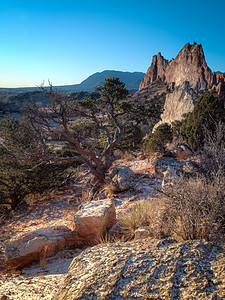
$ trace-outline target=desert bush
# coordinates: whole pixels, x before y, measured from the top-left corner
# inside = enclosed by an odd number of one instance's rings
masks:
[[[179,240],[183,240],[204,239],[208,240],[223,239],[225,232],[225,179],[218,181],[216,176],[213,181],[205,177],[200,177],[196,179],[190,178],[189,179],[181,177],[166,188],[158,199],[143,201],[135,205],[126,213],[120,218],[121,226],[127,239],[133,238],[135,234],[135,230],[141,227],[148,227],[150,235],[155,238],[170,237]]]
[[[31,125],[22,120],[18,121],[12,118],[5,118],[0,124],[1,128],[0,135],[3,141],[0,145],[0,205],[1,211],[6,207],[14,209],[19,205],[23,203],[26,203],[24,199],[29,195],[34,194],[40,194],[49,189],[66,183],[70,181],[74,173],[73,168],[77,167],[77,162],[66,165],[57,165],[46,162],[40,163],[37,155],[39,151],[39,148],[36,142],[36,137]],[[26,152],[33,151],[32,159],[27,159]]]
[[[124,129],[124,139],[122,140],[121,141],[116,148],[122,151],[125,151],[130,152],[140,150],[141,146],[141,142],[143,137],[143,134],[139,126],[135,125],[137,126],[130,126]]]
[[[0,147],[0,204],[1,208],[8,206],[14,209],[20,204],[24,202],[25,197],[32,194],[41,194],[46,191],[57,186],[63,185],[71,181],[74,173],[75,163],[71,165],[60,165],[42,164],[34,168],[32,165],[26,162],[17,160],[10,156],[4,147]]]
[[[201,150],[202,166],[204,171],[201,176],[196,179],[190,178],[181,178],[175,181],[172,185],[168,186],[165,192],[164,202],[164,206],[168,213],[167,216],[167,226],[172,235],[177,238],[182,240],[203,238],[210,240],[216,238],[223,237],[225,230],[225,139],[225,125],[221,122],[212,126],[216,129],[213,131],[207,127],[203,130],[205,145]]]
[[[223,179],[225,175],[225,124],[221,122],[217,123],[219,124],[215,124],[215,130],[213,133],[206,128],[204,132],[205,136],[205,140],[204,151],[202,152],[204,159],[204,165],[205,171],[209,177],[213,177],[219,179],[219,178]]]
[[[160,152],[165,150],[166,146],[167,143],[172,142],[173,136],[171,127],[169,124],[165,123],[158,126],[154,132],[150,133],[144,142],[143,146],[145,151],[148,152]]]
[[[163,199],[164,207],[167,212],[166,225],[165,225],[172,236],[177,239],[180,240],[204,239],[211,240],[222,237],[224,233],[225,217],[225,180],[219,182],[215,177],[213,180],[209,180],[205,177],[199,177],[198,179],[188,178],[181,178],[172,185],[168,186],[165,192],[166,196]]]

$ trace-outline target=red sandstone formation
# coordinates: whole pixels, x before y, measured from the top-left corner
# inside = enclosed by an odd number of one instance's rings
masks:
[[[176,86],[180,86],[186,81],[188,81],[191,88],[195,90],[202,90],[208,88],[213,85],[225,80],[224,74],[217,74],[213,73],[206,63],[202,45],[194,43],[193,45],[187,43],[181,50],[176,57],[176,58],[169,61],[167,60],[159,53],[153,56],[152,63],[141,83],[139,89],[139,91],[146,87],[150,84],[157,80],[164,82],[171,88]]]

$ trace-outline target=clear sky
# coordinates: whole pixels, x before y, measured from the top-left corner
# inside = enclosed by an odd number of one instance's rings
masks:
[[[32,0],[0,0],[0,87],[16,87],[40,85],[45,80],[49,80],[55,85],[72,84],[79,83],[93,73],[105,70],[136,71],[146,72],[151,63],[152,56],[160,51],[165,58],[170,59],[176,56],[180,49],[188,42],[193,43],[194,41],[203,45],[207,63],[212,70],[225,72],[225,0],[189,0],[184,1],[180,0],[139,1],[125,0],[75,0],[71,1],[67,0],[54,1]]]

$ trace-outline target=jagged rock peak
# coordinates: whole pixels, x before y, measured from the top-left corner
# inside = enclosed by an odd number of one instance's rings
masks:
[[[168,60],[165,59],[161,54],[161,52],[157,53],[159,54],[153,56],[151,65],[143,79],[140,85],[139,90],[140,90],[144,88],[155,81],[160,80],[164,82],[165,82],[165,74],[166,68],[168,65]]]
[[[140,90],[144,88],[156,80],[160,80],[166,83],[169,87],[173,87],[182,85],[185,81],[189,81],[190,87],[196,90],[201,90],[207,88],[212,84],[216,83],[216,77],[206,63],[202,45],[194,42],[193,45],[188,43],[181,49],[176,58],[169,61],[162,56],[160,52],[157,55],[153,56],[152,63],[141,83],[139,89]]]

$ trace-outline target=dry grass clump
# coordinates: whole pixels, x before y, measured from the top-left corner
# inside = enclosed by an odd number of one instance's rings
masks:
[[[114,195],[117,191],[116,187],[111,183],[113,182],[108,182],[110,183],[106,183],[103,188],[100,192],[100,193],[104,193],[104,195],[108,198],[113,198],[114,196]]]
[[[125,235],[126,239],[132,239],[135,234],[135,230],[142,227],[148,227],[151,236],[157,238],[164,237],[166,234],[164,230],[163,222],[164,218],[164,211],[163,205],[160,200],[156,199],[148,199],[150,200],[140,202],[132,206],[131,209],[120,218],[120,225]]]

